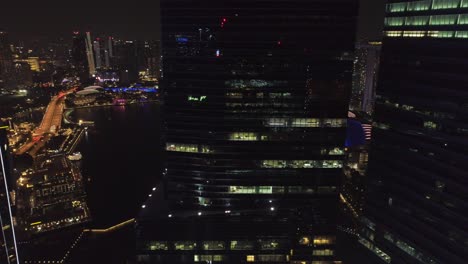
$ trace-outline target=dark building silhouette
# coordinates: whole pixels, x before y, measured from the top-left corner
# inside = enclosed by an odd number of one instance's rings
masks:
[[[351,88],[355,27],[356,1],[349,0],[243,1],[172,1],[162,1],[162,38],[163,76],[161,85],[164,101],[166,168],[164,172],[164,188],[152,195],[162,200],[150,200],[144,207],[138,226],[139,240],[138,257],[141,262],[160,263],[177,263],[210,262],[241,263],[258,261],[272,263],[309,263],[313,260],[333,261],[337,259],[335,252],[335,234],[338,205],[338,188],[342,172],[349,95]]]
[[[8,34],[7,32],[0,29],[0,88],[7,87],[8,87],[13,78],[14,74],[14,69],[13,62],[12,53],[10,45],[8,38]]]
[[[466,66],[468,59],[468,1],[453,0],[415,1],[388,1],[379,78],[377,90],[377,98],[374,122],[373,143],[369,157],[369,186],[368,201],[360,241],[363,245],[372,250],[383,263],[466,263],[468,239],[467,218],[468,199],[466,193],[468,186],[467,178],[468,122],[468,79],[466,73]]]
[[[89,75],[89,70],[87,50],[87,43],[86,45],[87,39],[84,33],[77,32],[73,32],[73,38],[71,54],[72,60],[73,65],[77,75],[82,82],[88,80],[90,76]]]

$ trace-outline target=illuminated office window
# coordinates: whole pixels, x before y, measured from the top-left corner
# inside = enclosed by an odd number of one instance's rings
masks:
[[[468,7],[468,1],[466,0],[462,0],[461,7]]]
[[[266,120],[266,126],[271,127],[287,127],[288,125],[288,119],[284,118],[270,118]]]
[[[271,194],[284,193],[284,187],[282,186],[230,186],[229,189],[229,193],[238,194]]]
[[[265,240],[260,240],[258,241],[260,248],[260,250],[276,250],[278,249],[287,247],[287,242],[283,240],[273,239],[267,239]]]
[[[468,31],[458,31],[455,33],[455,37],[458,38],[468,38]]]
[[[389,17],[385,18],[385,25],[388,26],[400,26],[404,25],[405,19],[404,17]]]
[[[316,256],[333,256],[334,254],[334,250],[328,249],[323,249],[319,250],[313,250],[313,255]]]
[[[432,9],[443,9],[458,8],[460,3],[460,0],[433,0],[433,4]]]
[[[334,148],[322,148],[321,150],[321,154],[324,155],[341,155],[345,154],[344,149],[340,147],[336,147]]]
[[[347,122],[347,120],[345,119],[323,119],[322,121],[322,125],[325,127],[345,127]]]
[[[390,3],[392,4],[387,4],[387,12],[402,12],[406,10],[407,4],[408,3]]]
[[[229,140],[236,141],[257,141],[257,135],[256,133],[246,132],[237,132],[229,134]]]
[[[385,34],[388,37],[401,37],[402,35],[402,31],[386,31]]]
[[[320,119],[308,118],[295,118],[293,119],[292,120],[292,127],[319,127],[320,125]]]
[[[468,14],[460,14],[459,17],[458,24],[468,24]],[[468,1],[467,2],[468,4]]]
[[[189,144],[173,143],[166,143],[166,149],[167,151],[178,152],[182,152],[201,153],[210,153],[211,151],[210,147],[209,147],[205,145]]]
[[[431,5],[431,0],[425,0],[423,1],[409,2],[407,6],[407,11],[420,11],[429,10],[429,9]]]
[[[437,129],[438,126],[437,123],[430,121],[425,121],[423,124],[424,128],[431,130],[433,130]]]
[[[404,31],[403,33],[403,37],[424,37],[426,35],[426,31]]]
[[[225,248],[225,243],[222,241],[207,241],[203,242],[203,249],[206,250],[224,250]]]
[[[168,245],[167,241],[153,241],[148,243],[148,248],[151,250],[168,250]]]
[[[253,255],[247,255],[246,257],[246,261],[249,262],[255,262],[255,256]]]
[[[192,241],[176,241],[178,242],[174,242],[175,251],[176,250],[192,250],[196,249],[196,242]]]
[[[417,26],[426,25],[429,21],[430,16],[416,16],[412,17],[407,17],[406,20],[405,25]]]
[[[230,244],[230,249],[233,250],[252,250],[254,247],[254,242],[245,240],[240,240],[238,241],[231,241]]]
[[[441,38],[450,38],[454,37],[455,32],[453,31],[438,31],[436,37]]]
[[[432,16],[430,21],[430,25],[455,25],[458,17],[458,15],[435,15],[433,16]]]
[[[264,160],[260,162],[262,168],[342,168],[343,162],[340,160]]]
[[[334,244],[335,242],[335,237],[331,236],[315,236],[314,239],[314,245],[327,245]]]

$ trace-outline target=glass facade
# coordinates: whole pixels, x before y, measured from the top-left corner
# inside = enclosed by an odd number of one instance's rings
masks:
[[[421,38],[425,37],[436,38],[466,38],[468,34],[468,28],[466,28],[468,12],[468,1],[464,0],[431,0],[417,1],[391,0],[387,5],[387,16],[385,19],[385,29],[384,33],[386,37],[414,37]]]
[[[409,18],[424,16],[423,23],[399,26],[386,25],[387,33],[396,35],[384,37],[374,120],[373,141],[370,153],[368,174],[369,180],[367,204],[364,212],[366,219],[363,223],[360,242],[380,257],[386,263],[403,263],[466,263],[466,253],[468,249],[468,234],[466,229],[468,201],[464,193],[468,187],[466,180],[468,143],[467,139],[468,117],[468,81],[465,70],[468,59],[468,43],[465,39],[465,33],[466,1],[390,1],[389,5],[398,4],[405,7],[396,13],[388,9],[387,17],[405,17],[408,23]],[[410,5],[431,2],[430,8],[422,10],[408,10]]]
[[[344,156],[349,96],[351,89],[357,0],[228,0],[224,1],[204,0],[161,0],[162,32],[162,77],[160,87],[162,101],[165,159],[163,186],[152,194],[151,202],[146,203],[138,222],[138,258],[141,263],[187,263],[200,262],[245,263],[250,262],[287,263],[291,261],[336,260],[334,243],[315,248],[298,245],[296,236],[335,236],[339,201],[338,194]]]
[[[310,196],[320,200],[318,189],[338,186],[344,153],[341,148],[345,142],[346,119],[352,73],[352,59],[346,56],[353,50],[354,18],[344,11],[355,5],[355,1],[344,0],[324,1],[231,1],[227,4],[216,1],[202,1],[194,6],[190,1],[174,1],[163,1],[162,16],[163,78],[161,85],[164,104],[165,132],[167,162],[166,166],[167,194],[171,203],[185,207],[199,207],[202,198],[204,208],[248,208],[252,206],[251,200],[240,198],[239,193],[253,196],[257,199],[269,199],[265,194],[283,193],[287,199],[287,187],[315,190]],[[335,204],[337,197],[327,201]]]

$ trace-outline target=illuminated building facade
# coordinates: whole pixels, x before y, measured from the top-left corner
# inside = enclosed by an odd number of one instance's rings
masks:
[[[17,248],[16,238],[13,215],[12,214],[12,206],[13,202],[10,194],[11,188],[11,168],[8,156],[9,156],[8,143],[6,134],[7,132],[8,126],[4,126],[0,121],[0,226],[1,230],[0,239],[0,263],[12,264],[15,263],[20,264],[19,260]]]
[[[366,42],[364,43],[357,43],[356,47],[353,74],[353,83],[350,101],[350,110],[352,111],[366,113],[371,116],[374,107],[375,95],[375,90],[380,54],[381,42]]]
[[[192,248],[192,252],[187,252],[188,262],[215,261],[214,253],[204,261],[197,253],[210,248],[205,239],[214,243],[213,247],[218,247],[223,262],[238,263],[259,261],[287,263],[309,263],[313,260],[331,261],[336,259],[334,252],[334,234],[338,204],[338,189],[342,174],[349,94],[351,90],[355,24],[357,1],[350,0],[244,1],[168,1],[162,1],[162,38],[163,76],[161,85],[164,102],[165,147],[166,152],[165,191],[171,218],[179,222],[185,215],[189,226],[191,217],[203,216],[200,225],[210,228],[204,221],[220,221],[226,230],[235,230],[230,237],[219,232],[205,230],[206,236],[182,232],[197,242],[186,248]],[[288,241],[275,258],[275,248],[262,248],[262,242],[269,236]],[[164,248],[156,245],[153,252],[150,245],[145,253],[162,257],[165,253]],[[328,242],[322,247],[314,249],[314,236],[319,240],[323,235]],[[236,251],[236,241],[245,242],[245,251]],[[178,241],[169,241],[168,250],[178,250]],[[268,231],[259,231],[263,222]],[[283,245],[279,242],[271,241],[265,244]],[[245,254],[238,259],[234,254]],[[154,228],[164,225],[159,222]]]
[[[403,1],[388,1],[381,61],[374,121],[373,143],[369,157],[369,176],[368,200],[360,241],[365,246],[373,251],[383,263],[466,263],[468,233],[466,228],[468,201],[466,194],[468,186],[466,179],[467,166],[468,132],[468,80],[466,76],[466,64],[468,60],[468,25],[464,22],[468,16],[468,1],[455,0]]]

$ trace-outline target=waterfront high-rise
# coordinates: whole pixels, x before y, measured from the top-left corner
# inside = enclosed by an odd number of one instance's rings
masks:
[[[458,0],[436,0],[414,1],[392,0],[388,1],[381,61],[374,121],[373,144],[369,157],[369,181],[368,200],[360,242],[377,254],[382,263],[466,263],[468,239],[467,218],[468,199],[466,193],[468,186],[467,178],[468,122],[468,79],[466,73],[468,57],[468,1]]]
[[[73,66],[78,76],[82,81],[86,81],[89,77],[89,68],[87,52],[87,42],[86,37],[83,33],[77,32],[73,32],[73,40],[71,54]]]
[[[163,76],[161,85],[164,102],[164,118],[166,161],[164,175],[164,193],[167,203],[166,209],[161,209],[162,202],[145,205],[144,211],[158,211],[166,220],[155,220],[152,227],[148,215],[144,215],[139,224],[141,259],[169,263],[209,261],[236,263],[259,261],[286,263],[316,260],[335,261],[334,234],[338,204],[338,188],[342,171],[349,94],[351,89],[356,9],[357,5],[355,0],[289,0],[265,1],[261,0],[211,1],[162,0],[162,38]],[[167,253],[167,251],[184,250],[182,254]]]
[[[12,199],[10,195],[12,178],[11,177],[11,165],[10,163],[7,136],[7,130],[9,127],[0,121],[0,227],[2,231],[0,237],[0,263],[6,263],[8,264],[19,263],[14,222],[12,211]]]

